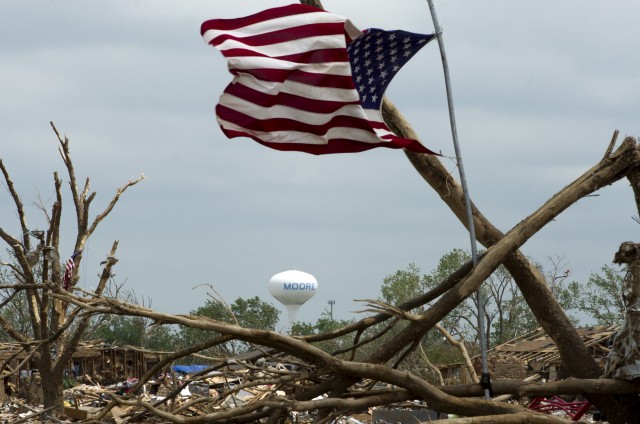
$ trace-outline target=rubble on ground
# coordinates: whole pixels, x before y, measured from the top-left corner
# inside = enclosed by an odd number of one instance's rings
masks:
[[[285,383],[281,377],[289,373],[303,373],[313,371],[308,365],[287,361],[288,358],[271,356],[247,359],[231,359],[223,361],[224,365],[168,365],[141,385],[140,380],[160,358],[138,349],[132,351],[120,348],[104,347],[100,353],[76,357],[75,363],[81,365],[76,369],[70,370],[64,392],[64,416],[54,421],[56,424],[89,420],[120,424],[136,421],[145,423],[166,422],[150,409],[185,417],[198,417],[233,408],[249,407],[252,403],[260,401],[285,401],[303,389],[305,380],[298,374],[293,383]],[[0,424],[17,423],[33,423],[46,421],[48,410],[43,409],[40,392],[42,382],[36,370],[20,370],[14,380],[5,382],[5,390],[10,394],[0,401]],[[341,424],[416,422],[429,422],[446,418],[445,414],[430,410],[424,402],[407,402],[399,404],[370,408],[345,416],[335,417],[332,423]],[[318,416],[317,411],[293,412],[287,413],[290,423],[312,423]],[[382,390],[391,388],[366,381],[355,386],[355,391]],[[582,422],[602,422],[590,411],[582,417]],[[567,415],[557,411],[553,414]]]

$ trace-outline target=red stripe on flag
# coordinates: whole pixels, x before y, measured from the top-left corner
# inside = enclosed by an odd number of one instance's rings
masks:
[[[331,75],[307,72],[302,70],[264,69],[230,69],[230,73],[237,74],[242,73],[251,75],[260,80],[271,82],[275,82],[282,83],[286,81],[296,82],[318,87],[349,89],[354,89],[353,81],[350,76]]]
[[[347,105],[358,105],[359,101],[347,102],[333,101],[312,99],[284,92],[279,92],[278,94],[272,95],[247,87],[241,84],[234,84],[229,86],[225,89],[225,93],[244,99],[262,107],[286,106],[313,113],[327,114],[335,112]]]
[[[337,115],[330,118],[325,124],[319,125],[308,124],[294,119],[284,118],[258,119],[229,108],[219,104],[216,108],[216,112],[221,119],[231,122],[237,125],[250,130],[264,132],[291,131],[302,132],[315,135],[324,135],[328,133],[330,129],[337,127],[342,127],[361,130],[374,133],[368,120],[355,118],[350,116]]]
[[[347,62],[348,58],[344,49],[330,49],[314,50],[295,54],[291,54],[279,56],[270,56],[253,50],[236,48],[238,49],[229,49],[222,52],[227,57],[260,57],[269,58],[292,62],[314,64],[332,62]]]
[[[212,39],[209,43],[217,47],[227,40],[234,40],[239,42],[248,46],[257,47],[286,42],[295,41],[308,37],[315,37],[340,34],[344,27],[344,24],[339,22],[328,22],[294,27],[248,36],[241,37],[230,34],[222,34]]]
[[[298,151],[317,155],[339,153],[354,153],[366,151],[378,147],[384,146],[394,148],[401,148],[404,146],[398,145],[392,145],[387,142],[374,143],[362,142],[357,140],[345,139],[331,139],[326,144],[318,145],[302,143],[282,143],[266,142],[248,133],[222,128],[222,130],[228,138],[247,137],[252,139],[263,145],[279,151]]]
[[[305,13],[327,13],[322,10],[311,6],[296,4],[265,10],[245,17],[229,19],[215,19],[204,22],[201,27],[201,36],[209,29],[222,30],[233,30],[265,21],[288,16],[299,15]]]
[[[63,277],[63,286],[65,290],[68,290],[70,286],[70,283],[73,272],[74,267],[75,269],[74,256],[76,255],[74,255],[66,261],[65,266],[65,273]]]

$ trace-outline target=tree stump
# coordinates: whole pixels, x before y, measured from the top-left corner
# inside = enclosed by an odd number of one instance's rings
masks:
[[[626,312],[624,322],[614,339],[613,345],[606,362],[603,377],[630,380],[640,378],[640,256],[640,244],[629,242],[623,242],[614,257],[614,263],[629,265],[621,287]]]

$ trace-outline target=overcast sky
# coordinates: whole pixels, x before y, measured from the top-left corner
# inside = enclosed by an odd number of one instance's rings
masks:
[[[415,262],[425,273],[436,267],[439,257],[454,248],[469,249],[469,236],[432,189],[421,179],[400,150],[378,149],[358,154],[318,156],[270,150],[248,139],[227,140],[217,125],[213,111],[219,95],[231,79],[222,55],[200,39],[200,24],[207,19],[240,17],[290,1],[98,0],[4,0],[0,18],[0,153],[26,205],[31,228],[44,228],[43,219],[32,203],[39,198],[52,204],[52,172],[58,169],[67,181],[49,120],[69,137],[79,180],[89,177],[97,194],[92,214],[102,211],[120,185],[144,173],[148,179],[128,191],[88,244],[81,268],[81,286],[91,288],[112,242],[119,239],[117,279],[161,311],[183,314],[203,304],[210,284],[228,301],[256,295],[280,307],[267,291],[268,280],[278,272],[294,268],[314,274],[319,284],[318,294],[301,309],[300,319],[314,322],[333,299],[335,318],[349,318],[362,307],[352,299],[377,298],[384,277]],[[450,64],[459,135],[471,198],[495,225],[505,232],[601,159],[615,128],[623,135],[640,135],[640,3],[635,1],[494,1],[458,0],[436,2]],[[625,179],[577,203],[523,246],[523,252],[541,263],[548,256],[563,256],[574,280],[583,281],[611,260],[621,241],[639,241],[632,191]],[[425,47],[396,76],[387,93],[417,130],[425,146],[454,157],[438,45],[434,42]],[[374,27],[428,33],[434,32],[426,1],[324,0],[326,10],[349,17],[359,28]],[[18,228],[10,197],[4,189],[0,194],[0,226],[18,236]],[[71,197],[66,197],[62,253],[70,255],[75,234]],[[457,179],[454,161],[442,159]]]

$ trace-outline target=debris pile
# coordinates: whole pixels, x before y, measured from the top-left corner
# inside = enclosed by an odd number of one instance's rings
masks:
[[[120,424],[127,422],[167,422],[170,417],[196,417],[213,422],[233,408],[245,416],[255,415],[255,421],[269,417],[259,415],[269,407],[274,407],[282,413],[281,419],[294,423],[310,423],[318,419],[321,412],[314,407],[333,400],[321,393],[310,395],[308,389],[317,387],[324,377],[315,367],[282,353],[270,353],[260,350],[235,357],[213,361],[213,365],[172,365],[163,359],[146,362],[144,368],[138,367],[135,361],[140,351],[131,352],[120,348],[103,349],[100,362],[95,354],[90,355],[92,363],[102,362],[105,375],[99,375],[93,368],[90,373],[82,374],[88,362],[80,357],[73,360],[78,369],[70,370],[64,393],[64,416],[57,423],[87,420],[113,422]],[[415,422],[428,422],[446,418],[446,415],[430,409],[426,403],[403,398],[373,406],[352,407],[348,415],[336,414],[329,422],[340,424]],[[47,417],[48,410],[44,409],[35,393],[42,387],[37,370],[18,370],[13,381],[5,381],[5,391],[9,394],[3,402],[0,411],[0,423],[39,422]],[[372,395],[389,396],[398,392],[396,387],[365,379],[353,385],[340,399],[350,401]],[[493,366],[513,370],[519,378],[523,368],[522,361],[514,361],[502,351],[494,355]],[[311,407],[307,404],[300,406],[294,398],[297,394],[299,399],[318,402]],[[119,380],[112,379],[114,375],[122,376]],[[588,412],[586,405],[581,413]]]

